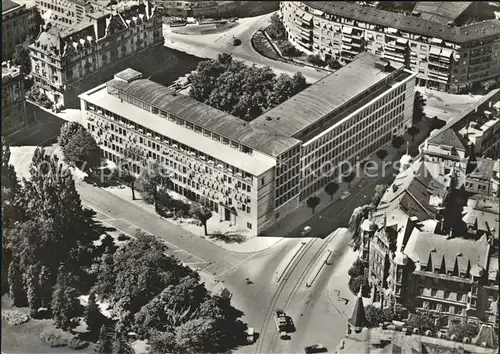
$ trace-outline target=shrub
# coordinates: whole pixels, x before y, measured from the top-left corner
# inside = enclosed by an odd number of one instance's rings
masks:
[[[69,340],[68,345],[71,349],[78,350],[88,347],[89,343],[86,341],[81,340],[75,337],[74,337]]]
[[[117,237],[118,241],[126,241],[130,239],[130,236],[123,234],[121,234]]]
[[[11,326],[17,326],[25,323],[29,321],[30,317],[26,314],[20,311],[16,310],[11,310],[9,311],[2,311],[2,319],[7,321],[8,325]]]
[[[351,278],[359,276],[364,275],[365,271],[365,267],[362,261],[358,258],[357,258],[352,265],[348,271],[348,274]]]
[[[311,64],[317,66],[325,66],[325,62],[323,61],[319,55],[308,55],[307,57],[307,61]]]
[[[383,310],[379,308],[372,305],[368,305],[365,309],[365,315],[370,327],[374,327],[378,326],[379,323],[383,323],[386,322],[386,315]]]
[[[349,283],[349,288],[353,293],[357,295],[359,292],[360,287],[364,287],[362,289],[362,295],[363,297],[367,297],[369,295],[370,289],[368,282],[368,278],[364,275],[360,275],[360,276],[350,278]]]
[[[458,341],[462,341],[465,338],[472,338],[476,337],[479,332],[479,327],[477,323],[467,323],[455,322],[450,325],[450,326],[448,333],[451,337],[451,335],[455,335]]]
[[[411,314],[409,318],[406,322],[405,325],[412,328],[418,328],[421,333],[423,333],[429,330],[433,333],[437,333],[439,328],[436,324],[436,317],[429,313],[421,313]]]
[[[63,347],[68,345],[68,340],[66,336],[62,333],[58,331],[50,330],[43,330],[40,335],[40,339],[53,348],[56,347]]]

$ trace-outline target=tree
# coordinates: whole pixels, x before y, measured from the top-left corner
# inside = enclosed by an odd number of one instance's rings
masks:
[[[384,310],[378,307],[376,307],[372,305],[369,305],[365,307],[365,316],[368,322],[370,327],[377,327],[379,323],[383,323],[386,322],[386,318],[384,312]]]
[[[351,187],[351,182],[354,180],[355,176],[354,172],[352,172],[347,175],[343,176],[343,181],[348,184],[348,189],[352,188]]]
[[[359,292],[361,286],[362,288],[362,296],[365,297],[369,296],[370,289],[368,281],[368,279],[365,275],[361,275],[356,277],[350,278],[348,285],[352,293],[357,295]]]
[[[414,141],[416,135],[420,132],[418,128],[419,127],[413,126],[409,128],[407,132],[408,132],[408,134],[412,137],[412,141]]]
[[[381,149],[376,152],[377,157],[381,160],[384,160],[388,155],[388,154],[387,150],[383,149]]]
[[[73,328],[76,324],[75,319],[80,313],[80,303],[77,296],[76,290],[71,285],[71,276],[64,266],[60,266],[57,281],[52,298],[52,311],[56,327],[66,330]]]
[[[9,266],[8,277],[9,289],[9,293],[11,301],[13,306],[19,307],[23,307],[27,304],[27,300],[23,282],[22,281],[23,274],[19,263],[21,262],[17,256],[12,259],[12,260]]]
[[[212,211],[208,205],[200,203],[196,203],[191,206],[191,212],[194,217],[201,222],[204,227],[204,230],[206,236],[207,234],[207,222],[212,216]]]
[[[102,299],[110,297],[114,294],[115,280],[114,264],[113,255],[113,250],[111,247],[107,247],[104,254],[102,256],[96,281],[93,287],[93,293],[97,294],[98,298]]]
[[[432,333],[436,333],[439,329],[439,328],[436,324],[437,317],[426,311],[422,311],[424,312],[411,314],[409,318],[406,322],[405,325],[412,328],[418,328],[420,333],[424,333],[429,329]]]
[[[85,319],[88,329],[92,332],[97,331],[100,327],[101,323],[102,315],[96,302],[96,298],[94,293],[90,293],[88,300],[88,303],[85,309]]]
[[[371,203],[374,208],[376,208],[380,202],[384,194],[388,187],[388,185],[383,184],[381,185],[376,185],[372,199]]]
[[[462,341],[466,337],[472,339],[476,337],[479,332],[479,327],[477,322],[470,323],[472,322],[463,323],[459,321],[455,321],[457,322],[452,322],[448,330],[448,336],[456,335],[457,341]]]
[[[145,154],[143,149],[139,146],[133,143],[129,143],[124,150],[124,155],[128,162],[127,164],[122,164],[120,171],[122,180],[131,188],[132,196],[132,200],[135,200],[135,184],[137,179],[133,171],[132,166],[137,164],[141,165],[145,158]]]
[[[315,208],[319,205],[320,201],[320,198],[317,196],[313,196],[309,198],[308,198],[306,202],[309,208],[310,207],[311,208],[313,215],[315,211]]]
[[[209,351],[216,344],[211,342],[215,339],[211,337],[212,328],[214,325],[214,321],[207,318],[197,318],[184,323],[176,328],[175,335],[176,347],[186,353],[196,353]]]
[[[308,55],[307,57],[307,61],[311,64],[315,66],[321,66],[321,67],[325,66],[326,63],[323,61],[319,55]]]
[[[2,225],[4,229],[8,227],[14,222],[19,221],[23,218],[23,207],[21,204],[22,199],[20,194],[21,190],[21,186],[19,183],[14,167],[9,163],[11,154],[10,152],[10,148],[2,136],[2,154],[1,159],[2,163],[1,168],[1,179],[2,183],[1,187],[2,201]]]
[[[414,124],[419,121],[425,116],[424,112],[425,104],[426,106],[426,101],[423,97],[423,96],[419,91],[415,91],[414,101],[413,108],[413,122]]]
[[[116,334],[113,341],[112,346],[112,353],[129,354],[135,354],[135,350],[134,350],[125,336],[120,334]]]
[[[362,261],[358,258],[357,257],[355,261],[349,269],[348,271],[348,275],[351,277],[355,277],[366,274],[365,273],[365,267]]]
[[[40,272],[39,277],[39,285],[38,283],[40,293],[41,303],[41,307],[49,309],[51,308],[52,295],[54,283],[54,278],[49,267],[45,265],[43,265]]]
[[[20,66],[21,75],[22,74],[26,76],[27,75],[31,72],[31,61],[28,48],[29,42],[22,44],[18,44],[15,49],[12,60],[14,65]]]
[[[329,58],[326,62],[325,64],[331,68],[331,69],[336,70],[340,69],[342,67],[338,60],[337,60],[334,58]]]
[[[285,41],[281,46],[280,50],[281,50],[282,55],[289,57],[293,57],[300,56],[301,52],[290,43],[291,42]]]
[[[87,130],[83,129],[76,132],[62,149],[64,154],[65,159],[82,170],[85,171],[92,171],[100,166],[101,162],[101,154],[100,149],[94,138]]]
[[[24,273],[25,279],[25,283],[27,296],[31,314],[35,314],[40,307],[41,303],[39,287],[38,279],[39,273],[39,264],[33,264],[27,267],[25,275]]]
[[[333,195],[338,191],[339,187],[339,185],[338,184],[334,182],[331,182],[327,184],[324,189],[327,194],[331,197],[331,201],[333,199]]]
[[[141,193],[143,200],[150,204],[154,204],[156,212],[159,210],[159,195],[158,191],[161,186],[166,186],[170,184],[170,180],[168,176],[168,172],[165,167],[160,164],[156,161],[149,161],[143,172],[140,177],[143,189]]]
[[[270,20],[271,24],[270,25],[266,30],[266,31],[271,38],[275,40],[280,39],[285,39],[287,35],[286,30],[283,24],[281,19],[278,14],[273,14]]]
[[[58,145],[62,148],[64,148],[67,144],[76,134],[77,133],[85,129],[82,125],[77,122],[72,121],[64,123],[61,127],[60,132],[58,136],[57,141]]]
[[[183,352],[176,349],[176,341],[175,334],[171,332],[167,332],[153,331],[150,337],[150,349],[151,353],[157,354],[170,353],[176,354],[180,354]]]
[[[99,335],[99,339],[94,349],[94,353],[99,354],[114,354],[113,348],[114,330],[111,325],[106,324],[101,327]]]
[[[369,214],[372,209],[370,205],[363,205],[365,206],[358,207],[354,209],[351,215],[348,226],[348,230],[351,234],[352,241],[353,241],[352,245],[354,250],[358,250],[361,244],[361,239],[360,226],[362,222]]]
[[[399,136],[394,136],[391,143],[392,143],[392,146],[399,151],[400,148],[404,145],[405,141],[403,137]]]

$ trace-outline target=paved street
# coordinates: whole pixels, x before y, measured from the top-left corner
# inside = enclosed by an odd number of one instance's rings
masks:
[[[224,52],[233,54],[233,58],[261,66],[269,66],[278,73],[284,73],[292,75],[298,71],[302,72],[308,81],[312,83],[329,74],[329,72],[282,62],[274,61],[263,56],[254,50],[251,44],[251,39],[254,33],[261,28],[265,28],[272,14],[267,14],[261,16],[250,18],[240,19],[238,25],[222,33],[197,35],[199,34],[191,34],[187,35],[183,34],[172,33],[169,27],[164,25],[165,46],[177,50],[201,57],[212,58],[217,58],[218,54]],[[241,40],[241,45],[237,46],[232,45],[233,36]]]

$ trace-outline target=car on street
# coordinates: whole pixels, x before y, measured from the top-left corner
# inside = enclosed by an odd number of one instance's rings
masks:
[[[351,193],[349,191],[345,191],[340,197],[341,200],[343,200],[347,199],[350,195]]]
[[[301,236],[304,237],[308,235],[311,231],[311,227],[309,226],[305,226],[303,230],[301,232]]]
[[[255,333],[254,328],[250,327],[246,330],[247,335],[247,339],[248,343],[252,344],[254,342],[255,338]]]
[[[308,346],[304,348],[306,354],[307,353],[322,353],[327,352],[327,348],[320,344],[316,344],[314,345]]]

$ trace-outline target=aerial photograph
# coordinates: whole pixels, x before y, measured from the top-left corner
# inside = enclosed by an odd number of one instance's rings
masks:
[[[324,353],[347,354],[494,354],[499,352],[500,142],[500,1],[260,1],[168,0],[2,0],[2,163],[1,167],[2,235],[2,353],[119,354],[267,354]]]

